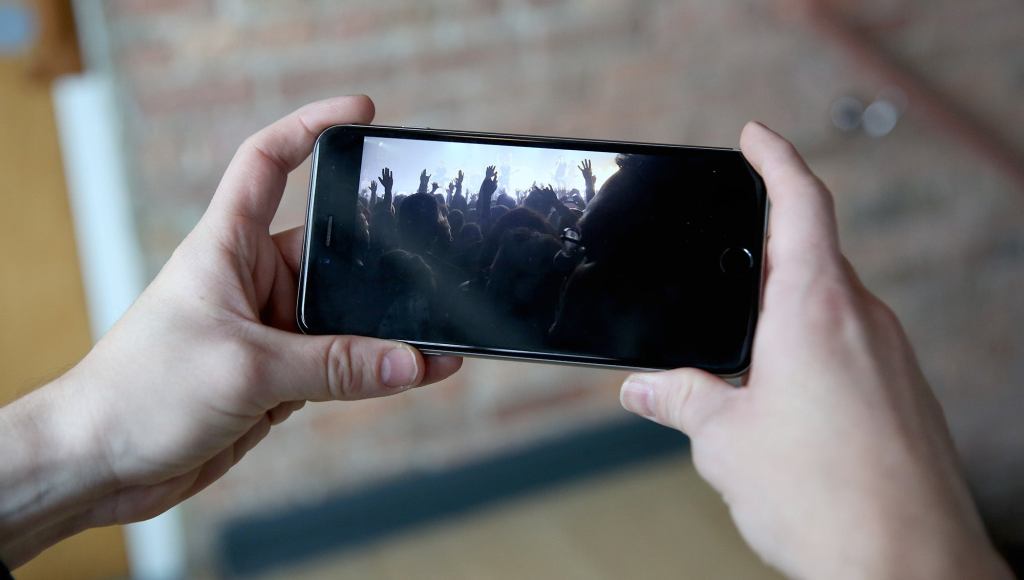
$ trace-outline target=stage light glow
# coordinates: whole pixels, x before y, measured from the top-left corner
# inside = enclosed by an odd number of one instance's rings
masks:
[[[475,193],[483,179],[486,166],[496,165],[499,175],[499,188],[514,196],[515,192],[528,190],[534,182],[545,185],[549,183],[557,189],[585,191],[585,185],[578,167],[585,158],[591,160],[598,190],[610,175],[618,170],[613,153],[466,143],[371,137],[366,137],[364,142],[360,189],[368,187],[370,180],[376,178],[384,167],[389,167],[395,175],[394,194],[407,194],[416,192],[421,171],[425,169],[431,176],[430,181],[438,183],[442,192],[461,169],[465,173],[464,192]]]

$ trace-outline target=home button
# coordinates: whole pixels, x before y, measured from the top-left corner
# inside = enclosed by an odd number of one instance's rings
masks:
[[[753,256],[748,249],[740,247],[731,247],[724,250],[720,255],[719,264],[721,271],[726,274],[741,274],[748,271],[753,268],[754,264]]]

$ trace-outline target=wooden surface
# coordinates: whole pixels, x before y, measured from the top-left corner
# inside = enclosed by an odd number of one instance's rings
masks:
[[[0,173],[3,177],[0,187],[0,404],[4,404],[40,385],[75,363],[89,349],[90,337],[49,88],[27,76],[28,61],[9,57],[0,60]],[[93,530],[61,543],[15,573],[19,580],[58,578],[107,578],[127,575],[127,563],[120,528]]]
[[[414,578],[518,580],[522,579],[727,578],[734,580],[778,578],[742,542],[719,496],[699,478],[688,459],[674,458],[592,479],[509,502],[478,513],[429,526],[352,553],[323,559],[265,575],[266,580],[375,579],[385,580]]]

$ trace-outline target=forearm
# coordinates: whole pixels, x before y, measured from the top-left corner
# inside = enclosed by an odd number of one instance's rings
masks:
[[[803,554],[794,558],[795,570],[783,570],[792,576],[804,578],[851,578],[953,580],[963,578],[972,578],[982,580],[1011,579],[1012,575],[983,530],[976,513],[959,513],[953,509],[932,504],[922,511],[907,510],[905,505],[892,507],[849,527],[844,537],[817,537],[820,545],[794,550],[794,554]],[[859,511],[861,515],[875,510],[867,508]],[[918,494],[926,493],[918,488]]]
[[[879,553],[877,558],[846,567],[846,570],[837,570],[835,566],[827,567],[839,573],[832,578],[871,578],[900,580],[916,578],[932,580],[957,580],[963,578],[983,580],[1012,580],[1013,575],[988,540],[958,541],[943,541],[924,536],[902,536],[892,539],[891,547]],[[826,577],[814,575],[810,577]]]
[[[59,379],[0,409],[0,464],[0,558],[12,568],[20,565],[48,546],[82,529],[85,525],[80,515],[101,492],[105,485],[97,434],[92,418],[75,399],[75,388],[64,379]],[[68,413],[67,409],[77,409],[76,413]]]
[[[477,206],[478,218],[485,234],[489,227],[490,223],[491,195],[480,195],[477,202]]]

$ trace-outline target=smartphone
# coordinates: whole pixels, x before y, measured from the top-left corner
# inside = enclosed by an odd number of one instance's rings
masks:
[[[452,354],[635,369],[700,368],[727,377],[746,371],[759,309],[768,203],[763,182],[738,150],[382,126],[338,125],[323,131],[314,148],[297,307],[297,322],[303,333],[360,335],[407,342],[428,354]]]

